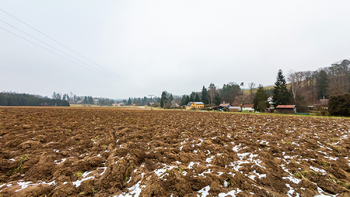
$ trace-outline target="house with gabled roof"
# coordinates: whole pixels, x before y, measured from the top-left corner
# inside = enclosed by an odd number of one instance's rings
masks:
[[[204,109],[204,103],[202,102],[190,102],[186,105],[186,109]]]
[[[277,108],[277,113],[288,114],[295,114],[296,112],[296,106],[294,105],[277,105],[276,110]]]
[[[245,111],[254,112],[254,104],[244,104],[242,107],[242,111]]]
[[[227,109],[231,106],[230,103],[225,103],[225,101],[222,101],[224,102],[220,104],[219,107],[221,109]]]

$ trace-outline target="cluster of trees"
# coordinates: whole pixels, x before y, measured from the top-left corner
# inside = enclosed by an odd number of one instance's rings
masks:
[[[24,94],[14,93],[10,92],[10,93],[3,92],[1,93],[0,94],[0,106],[70,106],[69,102],[65,100],[57,99],[51,99],[46,97],[42,97],[37,95]]]
[[[148,97],[138,98],[129,97],[128,100],[123,100],[124,104],[126,105],[130,105],[135,104],[137,106],[151,105],[152,102],[154,104],[152,105],[158,106],[159,101],[160,103],[160,99],[159,97],[155,97],[149,98]]]
[[[184,95],[181,97],[173,96],[172,94],[165,91],[162,92],[160,102],[160,106],[164,108],[169,108],[172,102],[175,102],[182,105],[186,105],[190,102],[202,102],[207,105],[219,105],[224,101],[227,103],[231,103],[231,105],[235,105],[253,103],[255,110],[259,111],[263,111],[271,105],[267,101],[269,96],[274,95],[273,102],[277,105],[283,105],[291,103],[291,94],[287,87],[287,83],[281,69],[279,70],[274,88],[266,89],[260,84],[257,90],[254,94],[255,83],[249,83],[249,88],[250,90],[248,94],[244,94],[242,88],[244,85],[244,83],[239,84],[232,82],[224,84],[222,88],[217,88],[212,82],[207,89],[204,85],[201,92],[193,92],[188,95]]]
[[[297,105],[298,110],[305,110],[308,104],[310,105],[318,103],[320,99],[326,98],[326,99],[333,95],[344,94],[350,92],[350,60],[344,60],[333,64],[329,67],[319,69],[315,71],[291,71],[287,78],[290,85],[290,91],[292,96],[291,101],[292,103]]]
[[[186,105],[190,102],[203,102],[204,104],[215,105],[219,105],[223,101],[232,103],[238,100],[242,103],[242,96],[243,94],[241,88],[243,86],[243,82],[239,85],[233,82],[227,83],[229,84],[224,84],[222,88],[217,88],[212,82],[207,89],[204,85],[201,92],[192,92],[191,94],[187,95],[178,96],[174,96],[166,91],[162,92],[160,100],[160,106],[164,108],[168,108],[173,104],[171,103],[176,103],[182,106]]]
[[[80,103],[83,104],[89,104],[87,105],[94,104],[99,104],[97,105],[104,106],[110,106],[115,103],[115,101],[114,99],[104,98],[100,98],[89,96],[77,96],[77,95],[72,93],[72,92],[65,94],[58,93],[54,92],[52,96],[52,99],[58,99],[67,101],[72,104]],[[97,103],[93,100],[99,101]]]
[[[186,105],[190,102],[202,102],[205,104],[218,105],[223,101],[232,103],[237,99],[235,98],[240,98],[242,95],[241,86],[243,86],[243,82],[239,85],[233,82],[231,82],[227,84],[224,84],[222,88],[217,88],[212,82],[207,89],[204,85],[201,92],[193,92],[189,95],[183,95],[181,99],[181,105]]]

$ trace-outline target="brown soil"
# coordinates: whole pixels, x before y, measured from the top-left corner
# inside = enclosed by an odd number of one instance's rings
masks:
[[[341,196],[348,196],[350,187],[350,163],[349,159],[350,141],[350,123],[348,119],[314,118],[291,116],[255,115],[251,114],[172,111],[120,110],[113,108],[74,109],[68,108],[0,108],[0,196],[93,196],[97,197],[114,196],[274,196],[308,196],[337,194]]]

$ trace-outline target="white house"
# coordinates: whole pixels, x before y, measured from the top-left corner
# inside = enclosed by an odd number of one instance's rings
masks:
[[[242,108],[242,111],[245,111],[254,112],[254,105],[252,104],[244,104]]]

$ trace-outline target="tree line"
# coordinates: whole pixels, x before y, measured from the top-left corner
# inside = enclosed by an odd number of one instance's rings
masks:
[[[0,106],[70,106],[69,102],[65,100],[57,99],[51,99],[49,98],[36,95],[25,94],[8,92],[4,92],[0,93]]]
[[[177,103],[182,106],[186,105],[190,102],[202,102],[207,105],[218,105],[224,101],[232,105],[249,104],[254,104],[255,111],[263,111],[270,106],[266,99],[273,95],[273,106],[291,104],[296,105],[298,111],[307,111],[308,105],[312,105],[320,103],[320,99],[327,99],[333,95],[345,94],[350,92],[350,60],[343,60],[328,67],[319,69],[315,71],[290,71],[287,76],[284,76],[281,69],[278,71],[276,81],[272,88],[265,88],[260,84],[256,89],[254,81],[248,84],[249,90],[245,95],[243,88],[244,84],[243,82],[239,84],[232,82],[223,85],[223,87],[217,87],[211,82],[207,89],[204,85],[201,92],[191,92],[191,94],[179,96],[174,96],[166,91],[163,91],[160,98],[160,106],[167,108],[173,103]]]
[[[315,71],[292,71],[289,73],[287,78],[290,85],[290,90],[292,97],[291,99],[293,103],[295,103],[300,110],[305,110],[308,105],[318,104],[320,101],[320,99],[327,99],[333,95],[339,95],[344,94],[350,92],[350,61],[346,59],[335,63],[334,63],[329,67],[321,68]]]
[[[131,105],[135,104],[137,106],[144,106],[146,105],[150,106],[152,102],[153,106],[158,107],[159,105],[160,98],[158,97],[151,97],[153,98],[146,97],[140,98],[142,97],[135,98],[137,97],[130,97],[126,100],[125,98],[123,101],[125,105]]]
[[[90,105],[91,104],[96,104],[102,106],[113,106],[111,105],[115,103],[115,100],[113,99],[105,98],[101,98],[89,96],[77,96],[77,95],[72,93],[72,92],[64,94],[54,92],[52,96],[52,99],[61,99],[67,101],[71,104],[86,104]]]

